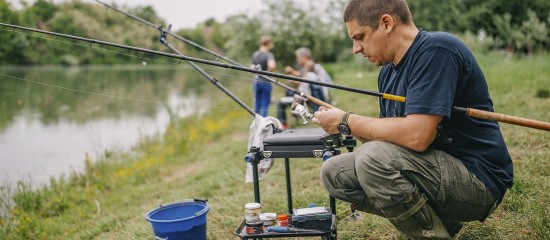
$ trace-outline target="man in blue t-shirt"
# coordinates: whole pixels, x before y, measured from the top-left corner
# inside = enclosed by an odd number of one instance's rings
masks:
[[[367,117],[335,109],[320,109],[313,120],[328,132],[350,134],[364,143],[357,151],[332,158],[324,163],[321,172],[321,181],[332,196],[352,203],[352,208],[379,215],[388,218],[396,228],[409,237],[424,239],[449,239],[459,231],[465,221],[484,221],[502,200],[506,190],[513,185],[513,168],[511,159],[497,123],[493,121],[471,118],[451,110],[453,106],[475,108],[487,111],[494,111],[484,75],[473,55],[459,39],[450,34],[441,32],[426,32],[418,29],[413,22],[410,11],[404,0],[351,0],[345,9],[344,18],[356,54],[360,53],[370,61],[382,67],[378,80],[380,92],[406,97],[406,102],[402,103],[384,99],[380,99],[380,118]]]

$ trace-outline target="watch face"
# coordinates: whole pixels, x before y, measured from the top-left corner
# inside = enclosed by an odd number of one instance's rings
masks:
[[[350,135],[351,133],[350,129],[349,128],[346,124],[341,124],[343,123],[339,124],[338,128],[340,132],[341,133],[346,135]]]

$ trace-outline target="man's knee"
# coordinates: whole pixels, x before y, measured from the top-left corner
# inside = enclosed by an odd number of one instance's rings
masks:
[[[338,168],[330,161],[333,159],[329,159],[323,163],[322,168],[321,166],[320,177],[321,181],[327,191],[332,194],[332,193],[336,187],[335,184],[335,180],[338,172]]]
[[[331,194],[338,192],[344,191],[347,189],[357,188],[356,183],[356,177],[354,173],[354,153],[346,153],[331,158],[323,163],[320,173],[321,182],[325,187]]]
[[[357,155],[355,163],[355,166],[358,176],[360,172],[364,173],[367,177],[379,174],[382,172],[386,172],[386,170],[390,168],[390,164],[392,163],[391,148],[395,148],[395,145],[387,142],[381,141],[371,141],[362,145],[357,151]]]

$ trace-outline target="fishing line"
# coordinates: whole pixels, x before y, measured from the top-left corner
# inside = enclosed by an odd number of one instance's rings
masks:
[[[40,85],[56,88],[64,90],[93,95],[112,98],[116,99],[123,100],[138,102],[142,102],[160,104],[164,105],[169,104],[166,102],[154,100],[142,99],[125,97],[108,94],[88,91],[78,89],[70,88],[52,84],[36,81],[10,75],[0,73],[0,76],[13,79],[27,82]],[[243,110],[245,109],[234,107],[215,107],[211,105],[194,105],[194,107],[207,108],[215,109],[232,110]],[[277,112],[277,110],[273,110],[272,112]]]
[[[14,79],[41,85],[60,89],[65,90],[82,93],[93,95],[96,95],[106,97],[132,101],[143,102],[162,104],[167,104],[164,102],[152,100],[140,99],[124,97],[107,94],[94,92],[70,88],[57,85],[50,84],[42,82],[35,81],[18,77],[9,75],[3,74],[0,73],[0,77],[1,76]]]
[[[38,36],[31,33],[22,32],[14,29],[0,29],[2,31],[12,32],[35,38],[54,42],[58,44],[64,44],[87,48],[106,52],[119,55],[128,56],[128,57],[157,62],[169,65],[180,66],[189,69],[194,69],[190,66],[181,64],[182,60],[174,61],[167,61],[144,57],[112,50],[101,47],[103,45],[85,44],[62,40],[45,36]],[[100,93],[91,92],[83,90],[69,88],[30,80],[4,74],[0,74],[0,76],[3,76],[28,82],[56,88],[71,91],[112,98],[133,101],[154,103],[161,104],[166,104],[166,102],[151,100],[130,98]],[[271,82],[264,80],[258,80],[254,77],[248,77],[230,74],[224,72],[214,71],[214,67],[206,66],[209,70],[210,73],[214,73],[218,75],[229,76],[234,78],[241,79],[252,82],[260,81],[265,82]],[[242,108],[218,107],[195,105],[198,107],[207,107],[215,109],[238,110],[243,110]],[[286,112],[285,110],[267,110],[271,113]],[[243,73],[255,76],[257,74],[251,73]],[[276,83],[279,83],[279,79],[276,79]]]
[[[111,53],[113,53],[130,57],[139,58],[139,59],[152,61],[169,64],[173,65],[177,65],[177,62],[172,62],[154,59],[135,55],[126,53],[118,52],[113,50],[109,50],[104,48],[98,47],[92,45],[73,42],[42,36],[38,36],[33,34],[34,33],[27,33],[19,31],[15,31],[3,29],[0,29],[2,31],[13,32],[31,37],[55,42],[60,43],[88,48],[99,50]],[[185,66],[183,67],[187,67],[189,66]]]
[[[23,32],[4,29],[0,29],[0,31],[13,32],[31,37],[45,40],[55,42],[61,44],[65,44],[94,49],[94,50],[98,50],[119,55],[121,55],[139,59],[162,63],[165,64],[177,66],[180,66],[187,69],[194,69],[190,66],[186,65],[180,63],[180,61],[170,61],[162,60],[140,56],[135,55],[116,51],[103,48],[99,46],[91,46],[88,44],[84,44],[52,38],[44,36],[38,36],[31,33],[27,33]],[[251,81],[254,81],[254,74],[248,73],[242,73],[253,76],[248,77],[221,72],[211,69],[218,69],[213,67],[202,67],[209,70],[208,73],[215,73],[219,75],[227,76],[244,79]]]
[[[28,31],[51,35],[92,43],[90,47],[95,43],[103,45],[156,55],[183,60],[189,62],[205,64],[230,69],[279,78],[314,84],[372,96],[402,102],[406,101],[406,97],[372,91],[364,90],[357,88],[315,81],[303,78],[276,73],[263,71],[238,65],[228,64],[190,57],[179,54],[172,54],[159,51],[115,43],[94,39],[53,32],[2,23],[0,21],[0,26],[13,28],[14,33],[16,28]],[[453,106],[451,111],[463,113],[468,116],[487,120],[496,121],[549,131],[550,131],[550,123],[536,120],[523,118],[509,115],[496,113],[467,107],[457,106]],[[333,106],[316,98],[306,95],[309,100],[320,105],[330,105],[332,109]],[[289,90],[295,90],[287,86]],[[281,83],[276,85],[283,86]],[[301,92],[300,95],[305,96]]]

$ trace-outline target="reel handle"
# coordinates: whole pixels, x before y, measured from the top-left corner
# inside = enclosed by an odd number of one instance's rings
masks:
[[[305,126],[308,122],[307,119],[311,119],[314,117],[312,113],[309,112],[307,106],[302,105],[298,100],[296,101],[294,101],[291,106],[292,113],[299,115],[302,118],[303,122],[302,122]]]

